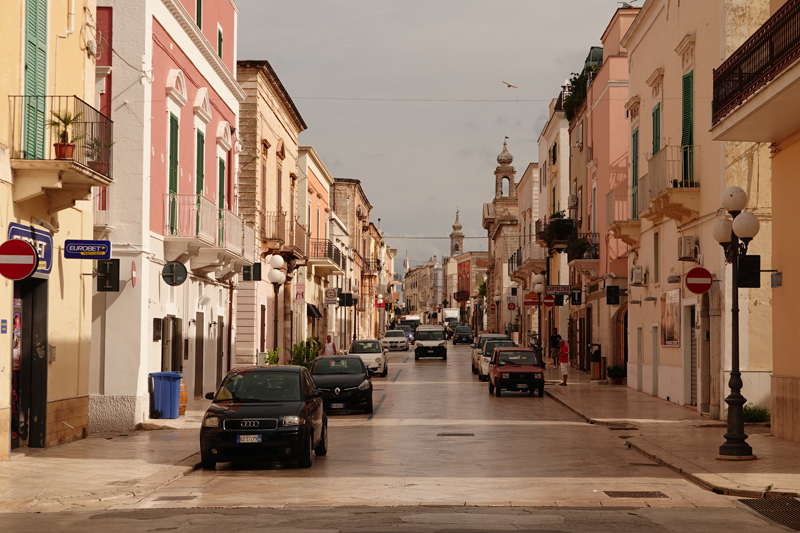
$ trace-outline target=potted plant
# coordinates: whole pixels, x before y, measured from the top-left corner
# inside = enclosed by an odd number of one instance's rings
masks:
[[[58,129],[57,135],[60,141],[54,144],[56,159],[73,159],[74,146],[74,141],[81,139],[84,135],[74,135],[70,141],[69,133],[69,129],[74,127],[82,115],[82,113],[72,114],[71,110],[65,110],[61,112],[51,111],[53,118],[48,124],[50,127]]]
[[[84,148],[88,166],[94,171],[104,175],[108,175],[110,148],[114,145],[114,141],[110,142],[97,137],[92,137],[86,144]]]
[[[626,373],[622,366],[613,365],[607,367],[607,377],[611,380],[614,385],[622,385]]]
[[[576,238],[570,239],[567,245],[567,251],[569,260],[580,259],[584,259],[592,251],[593,245],[591,241],[586,237],[580,238]]]
[[[543,240],[551,257],[556,252],[560,252],[567,247],[570,238],[573,234],[575,230],[573,220],[566,217],[565,211],[560,211],[552,214],[542,230],[544,236]]]

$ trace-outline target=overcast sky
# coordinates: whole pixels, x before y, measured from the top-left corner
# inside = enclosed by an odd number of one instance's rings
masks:
[[[481,205],[493,199],[496,159],[506,135],[519,179],[529,163],[538,160],[537,139],[546,120],[548,105],[570,73],[580,70],[591,46],[598,46],[603,32],[620,3],[612,0],[239,0],[239,59],[265,59],[270,62],[295,103],[309,128],[299,136],[301,145],[313,145],[334,177],[359,179],[373,209],[370,220],[381,225],[391,247],[398,249],[397,272],[406,253],[414,265],[434,255],[449,254],[449,240],[405,240],[390,236],[449,236],[458,207],[466,236],[466,250],[487,250],[486,233],[481,227]],[[502,80],[519,87],[508,89]]]

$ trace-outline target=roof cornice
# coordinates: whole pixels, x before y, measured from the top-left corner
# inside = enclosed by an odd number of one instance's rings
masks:
[[[649,13],[653,9],[655,4],[660,3],[661,0],[645,0],[645,2],[634,20],[621,40],[622,47],[628,49],[629,47],[629,41],[632,39],[633,35],[637,30],[642,21]]]
[[[240,60],[236,63],[238,68],[250,68],[257,69],[278,92],[278,96],[284,106],[290,113],[300,133],[301,132],[307,130],[307,126],[291,98],[288,92],[282,84],[276,73],[267,60]]]

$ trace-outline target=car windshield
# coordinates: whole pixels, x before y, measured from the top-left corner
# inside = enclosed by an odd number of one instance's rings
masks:
[[[381,353],[382,349],[379,343],[375,341],[356,341],[352,343],[349,353],[357,354],[366,353]]]
[[[363,364],[360,358],[344,357],[326,357],[316,361],[312,369],[312,374],[317,375],[346,374],[359,374],[364,373],[364,369]]]
[[[423,341],[444,340],[444,332],[440,330],[419,330],[417,333],[417,340]]]
[[[484,357],[490,357],[495,348],[500,347],[515,346],[514,342],[510,340],[488,340],[484,346]]]
[[[483,348],[486,343],[490,340],[506,340],[509,338],[506,336],[481,336],[478,341],[478,343],[477,347],[481,349]]]
[[[535,353],[527,351],[504,351],[499,353],[498,362],[501,365],[505,364],[522,365],[537,365],[538,363]]]
[[[396,327],[398,328],[396,329],[401,330],[406,333],[412,332],[412,330],[410,326],[407,326],[404,325]]]
[[[300,373],[278,372],[266,372],[250,371],[250,372],[230,374],[226,378],[219,389],[215,398],[214,402],[230,401],[240,403],[298,401],[302,400],[300,377]]]
[[[455,333],[462,334],[470,334],[472,333],[471,329],[467,326],[463,326],[456,328]]]
[[[388,331],[385,333],[385,337],[405,337],[405,333],[403,331],[395,330],[390,330],[392,331]]]

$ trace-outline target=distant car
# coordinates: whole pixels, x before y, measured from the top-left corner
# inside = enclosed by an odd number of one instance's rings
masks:
[[[406,335],[408,339],[409,343],[413,343],[415,339],[415,335],[414,330],[411,326],[405,325],[400,325],[395,327],[398,330],[402,330]]]
[[[498,347],[515,347],[516,345],[511,339],[487,339],[483,348],[479,366],[479,381],[488,381],[488,377],[489,365],[494,349]]]
[[[454,334],[455,330],[459,327],[464,325],[462,322],[458,321],[450,321],[447,325],[446,329],[448,337],[449,338],[451,338]]]
[[[537,390],[539,397],[544,397],[544,376],[534,349],[510,347],[499,347],[494,349],[489,366],[489,394],[493,393],[500,398],[502,390],[508,390],[528,392],[534,394]]]
[[[388,366],[385,351],[382,346],[382,343],[374,339],[353,341],[346,355],[357,355],[362,359],[366,367],[370,369],[373,373],[386,378],[388,371]]]
[[[238,461],[259,461],[280,462],[297,460],[300,467],[310,467],[312,463],[312,451],[318,456],[326,455],[328,443],[327,418],[323,410],[322,392],[317,390],[308,369],[298,366],[237,367],[228,372],[216,393],[208,392],[205,397],[213,401],[204,415],[200,432],[201,463],[203,468],[214,469],[217,462]]]
[[[422,357],[442,357],[445,361],[447,358],[447,344],[444,327],[440,326],[420,326],[417,330],[416,334],[415,349],[415,360],[419,360]]]
[[[373,413],[373,387],[370,378],[371,373],[364,364],[361,357],[353,355],[340,355],[336,356],[325,356],[317,358],[311,368],[311,375],[316,388],[322,392],[322,400],[325,411],[334,411],[348,409],[357,409],[369,413]]]
[[[504,334],[488,334],[484,333],[476,337],[472,345],[473,348],[471,360],[471,366],[473,374],[478,374],[480,369],[481,359],[483,355],[483,348],[486,341],[490,339],[505,339],[510,340],[508,336]]]
[[[455,329],[452,340],[453,345],[460,343],[464,343],[471,344],[473,341],[473,334],[472,329],[468,326],[460,326]]]
[[[380,343],[385,350],[398,350],[407,351],[409,348],[409,341],[404,331],[400,330],[389,330],[385,332],[384,337],[380,339]]]

